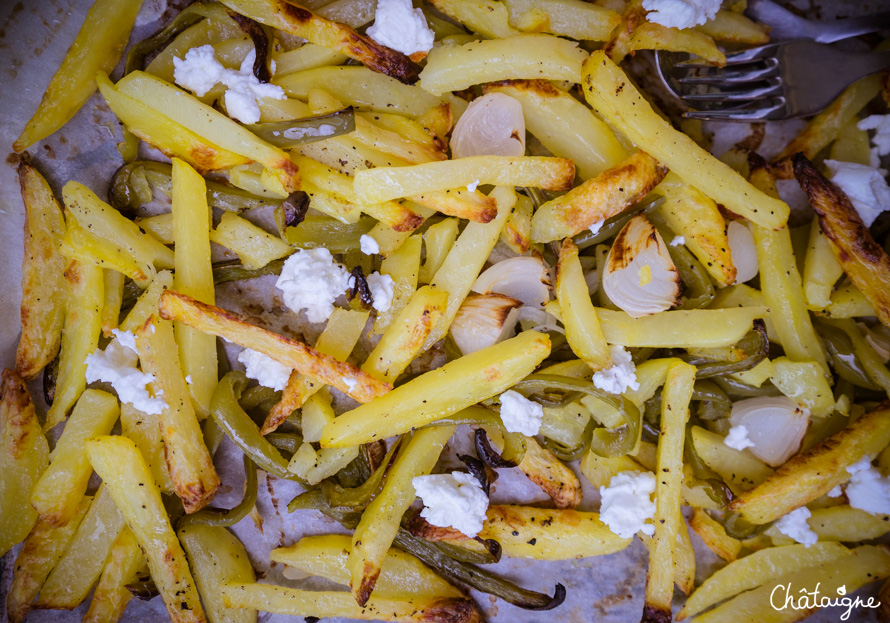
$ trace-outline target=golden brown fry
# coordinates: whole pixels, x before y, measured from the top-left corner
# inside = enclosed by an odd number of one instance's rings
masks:
[[[131,530],[126,525],[112,547],[111,553],[99,579],[88,610],[84,616],[83,623],[115,623],[119,621],[132,595],[126,588],[126,584],[134,582],[139,571],[145,567],[145,558]]]
[[[319,352],[296,340],[285,337],[248,323],[238,316],[214,306],[201,303],[179,293],[167,290],[161,296],[159,307],[162,318],[178,321],[208,333],[219,336],[244,347],[256,350],[297,371],[338,389],[360,402],[367,402],[390,391],[391,385],[379,381],[351,365]]]
[[[22,265],[22,293],[21,314],[22,332],[16,355],[16,372],[26,379],[32,378],[56,356],[60,346],[65,314],[65,301],[67,293],[64,271],[67,260],[60,253],[61,240],[66,230],[65,224],[60,207],[45,179],[24,156],[18,167],[18,173],[26,214],[24,234],[24,253]]]
[[[792,458],[778,469],[761,484],[750,490],[743,492],[728,505],[729,511],[738,513],[746,521],[756,524],[768,523],[825,494],[834,487],[848,480],[851,474],[845,469],[866,455],[874,456],[890,443],[890,404],[884,403],[881,407],[867,414],[811,449]]]
[[[698,534],[707,547],[727,562],[731,562],[738,558],[742,547],[741,541],[728,536],[723,526],[704,511],[696,507],[689,522],[689,527]]]
[[[754,46],[769,43],[768,27],[752,21],[741,13],[730,10],[719,10],[713,19],[702,25],[696,26],[695,30],[704,33],[716,41],[725,42],[740,43]]]
[[[544,204],[534,213],[531,223],[531,242],[547,242],[575,235],[595,224],[615,215],[643,199],[663,178],[667,171],[665,167],[643,151],[638,151],[614,167],[587,181],[563,195]]]
[[[697,56],[707,63],[720,67],[726,66],[726,58],[709,35],[695,30],[670,28],[649,22],[645,22],[634,30],[628,42],[628,51],[631,55],[638,50],[663,50],[677,52],[686,52]]]
[[[497,217],[497,203],[495,199],[477,191],[470,192],[466,189],[454,189],[443,191],[426,193],[411,197],[412,201],[446,215],[462,218],[482,223],[487,223]]]
[[[793,159],[794,173],[809,198],[811,206],[818,216],[821,228],[830,243],[835,256],[852,282],[870,301],[877,316],[884,325],[890,326],[890,258],[881,246],[877,244],[847,196],[840,189],[825,178],[804,154],[794,154]]]
[[[261,23],[305,39],[314,44],[330,48],[362,63],[371,69],[409,84],[417,80],[420,68],[405,55],[379,44],[367,37],[359,34],[347,25],[326,19],[300,6],[281,0],[223,0],[223,4],[235,11]]]
[[[528,438],[526,442],[526,451],[518,465],[519,469],[533,482],[541,488],[553,501],[555,506],[560,509],[575,508],[581,501],[581,487],[580,482],[574,472],[563,463],[550,451],[540,446],[534,438]]]

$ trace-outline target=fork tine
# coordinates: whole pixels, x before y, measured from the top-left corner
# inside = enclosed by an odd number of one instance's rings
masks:
[[[766,86],[751,89],[732,91],[714,91],[699,93],[681,94],[682,99],[688,102],[714,102],[739,103],[749,101],[753,101],[777,96],[782,94],[782,84],[778,80],[773,83]]]
[[[773,57],[779,43],[766,45],[726,55],[726,63],[723,67],[729,67],[746,64]],[[702,63],[700,59],[695,58],[683,61],[674,64],[674,68],[692,69],[707,68],[714,69],[715,65]]]
[[[767,78],[771,78],[778,75],[779,71],[778,63],[775,62],[759,69],[755,69],[747,70],[743,69],[726,71],[717,71],[703,75],[689,76],[674,79],[678,84],[689,85],[712,85],[716,86],[741,84],[759,81]]]
[[[706,121],[721,121],[744,122],[751,122],[783,118],[783,111],[785,107],[785,102],[783,98],[780,98],[774,105],[761,108],[739,108],[726,110],[698,111],[692,111],[683,113],[684,118]]]

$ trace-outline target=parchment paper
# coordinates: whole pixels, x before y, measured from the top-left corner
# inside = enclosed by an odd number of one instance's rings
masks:
[[[557,581],[567,586],[567,601],[557,609],[546,613],[529,613],[479,593],[472,595],[490,621],[497,623],[568,622],[573,623],[638,621],[642,612],[647,553],[637,539],[628,549],[610,556],[563,562],[548,562],[505,559],[489,568],[529,588],[550,593]],[[0,147],[5,154],[35,110],[46,87],[83,22],[91,0],[0,0]],[[33,160],[60,198],[62,185],[70,180],[81,181],[104,198],[110,177],[123,162],[114,145],[121,138],[117,121],[97,93],[64,129],[29,149]],[[286,503],[301,490],[296,484],[260,474],[258,509],[262,525],[248,517],[233,529],[245,545],[262,581],[311,589],[335,589],[330,582],[316,578],[287,580],[280,565],[269,565],[269,550],[296,542],[302,535],[345,532],[338,524],[313,511],[288,515]],[[0,365],[12,366],[19,333],[20,276],[24,211],[11,158],[0,170]],[[255,280],[249,288],[235,283],[224,286],[218,296],[226,307],[252,315],[271,329],[293,334],[300,333],[312,342],[321,327],[307,326],[287,310],[258,317],[257,309],[274,307],[276,302],[268,299],[273,279]],[[240,452],[225,439],[216,457],[224,482],[214,504],[227,508],[240,499],[243,480]],[[492,501],[547,505],[548,497],[516,470],[499,470],[501,478],[495,486]],[[821,12],[805,1],[800,8],[827,20],[842,13],[863,14],[886,8],[886,1],[823,2]],[[166,0],[146,0],[132,41],[153,34],[164,21]],[[132,600],[123,619],[128,622],[160,622],[168,620],[159,598],[146,602]],[[770,125],[762,153],[772,155],[800,128],[800,121]],[[716,154],[724,151],[749,133],[745,126],[721,125],[708,128],[715,133]],[[72,611],[33,611],[27,621],[79,622],[89,602]],[[691,533],[698,557],[697,584],[709,576],[718,565],[714,555]],[[5,621],[5,599],[18,546],[2,560],[0,617]],[[585,486],[582,510],[597,510],[600,496],[581,478]],[[811,621],[838,621],[841,612],[828,610],[811,617]],[[848,620],[874,621],[873,611],[858,610]],[[469,444],[465,429],[456,435],[454,446]],[[259,620],[273,622],[293,619],[261,613]],[[782,188],[787,200],[797,204],[793,186]],[[866,591],[875,594],[876,585]]]

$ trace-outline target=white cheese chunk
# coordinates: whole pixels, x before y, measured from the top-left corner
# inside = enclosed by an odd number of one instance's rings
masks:
[[[810,510],[805,507],[801,507],[781,517],[774,525],[781,533],[802,544],[808,547],[818,542],[818,535],[812,530],[807,521],[811,514]]]
[[[378,242],[372,236],[365,234],[360,237],[360,249],[363,254],[368,255],[372,255],[379,254],[380,250]]]
[[[367,30],[367,35],[376,42],[404,54],[409,55],[419,52],[427,52],[432,49],[435,37],[428,25],[423,12],[419,9],[414,9],[410,0],[378,0],[375,15],[375,21]]]
[[[394,294],[394,281],[390,275],[374,272],[366,278],[371,294],[373,308],[379,312],[383,312],[388,311],[391,307]]]
[[[144,413],[158,415],[168,406],[161,397],[162,391],[152,397],[147,386],[155,380],[154,375],[142,372],[137,368],[138,354],[134,335],[130,332],[114,330],[115,339],[110,342],[104,351],[98,349],[86,357],[85,362],[87,366],[85,375],[87,383],[100,382],[109,382],[117,394],[120,401],[131,405]]]
[[[518,392],[509,390],[500,395],[500,417],[507,431],[518,433],[531,437],[539,433],[544,413],[542,405],[526,398]]]
[[[861,164],[825,159],[825,164],[831,173],[830,180],[840,188],[848,197],[865,225],[869,227],[882,212],[890,208],[890,189],[884,176],[886,171]]]
[[[247,348],[238,354],[238,361],[245,365],[247,377],[256,380],[262,385],[277,391],[284,390],[292,370],[288,367],[260,352]]]
[[[612,532],[623,538],[630,538],[639,532],[649,535],[654,535],[654,526],[651,521],[656,511],[656,504],[650,499],[656,488],[655,475],[649,472],[624,471],[612,477],[607,487],[600,487],[601,501],[600,520],[607,525]]]
[[[489,502],[488,498],[482,490],[479,481],[472,475],[460,472],[449,474],[417,476],[412,480],[417,496],[421,498],[425,508],[421,512],[421,516],[434,526],[455,528],[469,537],[475,537],[482,528]]]
[[[588,228],[592,235],[596,235],[601,229],[606,219],[602,219],[591,224]]]
[[[314,323],[326,321],[333,312],[335,299],[344,293],[348,286],[349,275],[343,267],[334,261],[328,249],[321,247],[313,249],[299,249],[286,260],[276,284],[277,288],[282,291],[284,303],[295,312],[305,311],[309,321]]]
[[[592,378],[594,385],[598,388],[613,394],[620,394],[628,389],[639,390],[639,384],[636,378],[635,366],[630,353],[621,346],[613,345],[609,347],[612,362],[612,366],[606,369],[595,372]]]
[[[852,476],[846,487],[846,493],[850,506],[875,515],[890,515],[890,477],[882,477],[881,473],[872,465],[868,456],[863,459],[847,468],[847,470]]]
[[[722,4],[720,0],[643,0],[642,5],[649,12],[645,18],[649,21],[663,26],[684,29],[704,24],[715,17]]]
[[[748,437],[748,429],[743,425],[736,425],[731,427],[727,435],[724,440],[725,445],[736,450],[741,451],[756,444]]]
[[[876,131],[871,140],[874,146],[873,153],[878,157],[890,154],[890,114],[886,115],[872,115],[858,122],[857,128],[864,131],[871,130]]]
[[[673,238],[669,244],[671,245],[669,246],[679,246],[684,245],[686,241],[684,236],[678,235]]]

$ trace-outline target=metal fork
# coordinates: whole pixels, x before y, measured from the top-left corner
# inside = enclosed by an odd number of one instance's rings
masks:
[[[689,118],[706,120],[747,122],[784,119],[813,115],[825,109],[849,85],[861,78],[890,68],[890,51],[861,53],[848,52],[808,40],[795,40],[762,46],[727,55],[724,69],[702,64],[689,54],[657,52],[656,56],[659,72],[668,89],[690,106],[699,109],[683,115]]]
[[[856,36],[890,28],[890,11],[859,17],[817,22],[808,20],[798,16],[771,0],[748,0],[745,15],[754,20],[768,25],[770,29],[769,35],[772,42],[800,39],[807,39],[822,43],[830,43]]]

